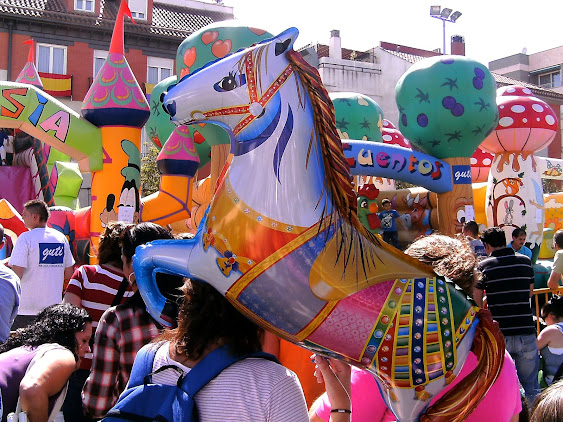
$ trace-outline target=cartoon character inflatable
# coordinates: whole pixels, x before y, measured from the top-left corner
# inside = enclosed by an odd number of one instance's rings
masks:
[[[358,191],[358,197],[357,201],[358,207],[358,216],[361,222],[366,229],[373,233],[378,233],[378,230],[381,224],[378,214],[379,207],[377,199],[380,190],[373,184],[364,184]]]
[[[190,124],[202,121],[226,125],[233,134],[229,164],[220,179],[208,213],[193,239],[154,242],[137,250],[134,265],[140,290],[151,314],[164,323],[167,301],[159,292],[152,275],[160,270],[208,281],[244,314],[271,331],[306,348],[342,359],[375,373],[386,401],[401,421],[415,421],[423,413],[431,420],[463,420],[495,380],[502,364],[504,345],[487,313],[476,308],[448,282],[432,273],[431,269],[386,244],[366,230],[359,221],[351,178],[335,125],[333,107],[317,72],[292,47],[298,32],[293,27],[274,38],[221,59],[182,80],[164,96],[164,106],[176,124]],[[471,348],[479,357],[479,365],[470,376],[428,410],[428,397],[439,393],[459,372]]]

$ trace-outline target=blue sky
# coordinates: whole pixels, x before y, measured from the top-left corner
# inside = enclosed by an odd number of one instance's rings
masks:
[[[301,31],[296,47],[318,42],[328,44],[331,29],[339,29],[343,47],[358,50],[365,50],[378,45],[380,40],[430,50],[442,47],[442,21],[429,17],[430,5],[438,5],[461,11],[462,15],[456,23],[446,23],[446,47],[449,54],[449,40],[451,35],[462,35],[465,39],[467,56],[486,64],[492,60],[521,52],[526,47],[528,55],[563,45],[561,31],[563,16],[563,2],[559,0],[543,0],[527,3],[502,0],[449,0],[445,3],[422,0],[364,0],[319,1],[313,0],[224,0],[224,4],[234,8],[235,17],[245,23],[265,29],[273,33],[278,33],[291,26],[297,27]]]

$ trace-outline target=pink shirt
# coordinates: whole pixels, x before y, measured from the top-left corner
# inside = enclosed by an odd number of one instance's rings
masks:
[[[506,422],[513,416],[520,413],[522,409],[519,386],[515,365],[509,354],[505,351],[505,361],[499,377],[471,415],[465,420],[469,422]],[[351,389],[353,422],[386,422],[395,421],[395,416],[387,408],[379,392],[378,385],[371,374],[356,368],[352,368],[352,385]],[[440,394],[433,398],[430,405],[460,382],[464,378],[477,366],[477,358],[471,351],[464,366],[456,379]],[[328,396],[324,392],[319,406],[316,410],[316,414],[325,421],[329,421],[331,408]]]

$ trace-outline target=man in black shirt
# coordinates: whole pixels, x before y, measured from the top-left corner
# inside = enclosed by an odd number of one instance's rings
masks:
[[[478,281],[474,290],[474,299],[479,306],[483,306],[483,296],[486,291],[488,309],[499,326],[505,338],[506,348],[515,362],[519,380],[525,391],[526,397],[530,405],[540,391],[538,380],[539,358],[536,342],[536,332],[532,316],[530,301],[534,285],[534,278],[530,260],[527,256],[516,254],[512,248],[506,246],[506,237],[504,231],[498,227],[493,227],[485,231],[481,237],[486,251],[489,256],[480,262],[479,267],[482,273],[482,279]]]

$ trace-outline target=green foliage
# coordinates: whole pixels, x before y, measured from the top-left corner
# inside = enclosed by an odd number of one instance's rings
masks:
[[[141,183],[141,191],[143,197],[151,194],[159,190],[160,178],[156,162],[159,151],[155,146],[151,146],[147,155],[141,158],[141,171],[140,175]]]
[[[412,188],[416,187],[416,185],[406,182],[398,180],[395,180],[396,189],[398,190],[401,189],[405,189]]]
[[[546,179],[542,179],[543,191],[545,193],[555,193],[563,191],[562,187],[562,183],[560,180]]]

